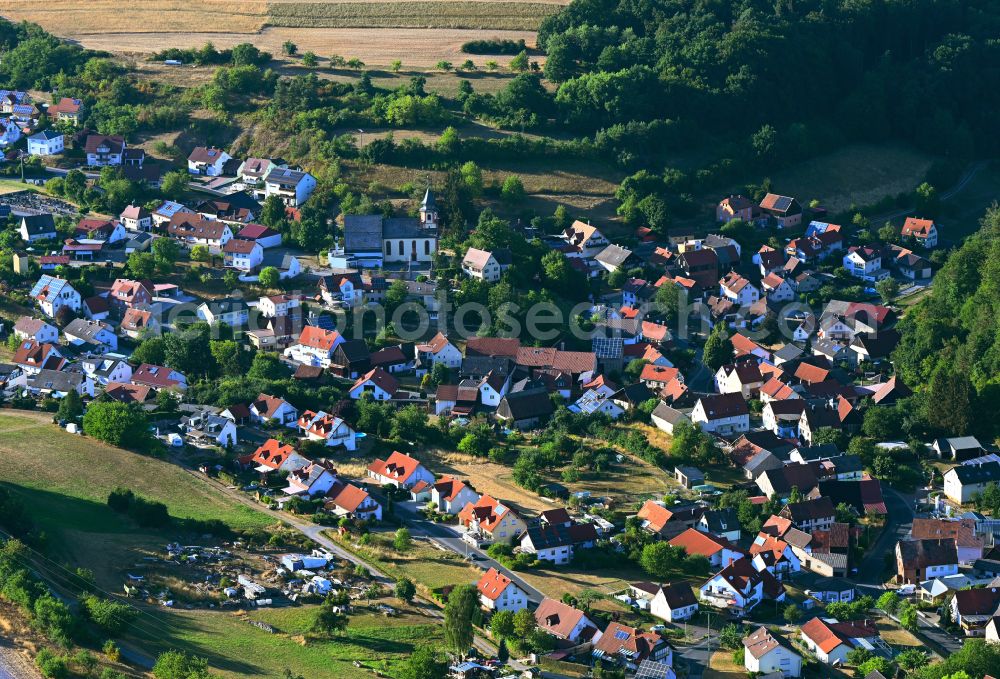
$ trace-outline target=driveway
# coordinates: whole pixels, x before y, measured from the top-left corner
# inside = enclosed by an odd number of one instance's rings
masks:
[[[529,601],[536,605],[544,598],[544,594],[529,584],[514,572],[507,569],[491,558],[483,551],[474,547],[461,539],[462,533],[454,527],[429,521],[418,515],[416,502],[395,503],[396,516],[405,522],[413,535],[422,535],[447,549],[463,556],[473,556],[473,564],[486,570],[493,567],[508,577],[518,586],[528,594]]]

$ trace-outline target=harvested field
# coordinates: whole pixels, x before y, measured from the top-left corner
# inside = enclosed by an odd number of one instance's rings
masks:
[[[415,28],[305,28],[267,27],[259,33],[208,31],[219,27],[217,23],[204,24],[202,32],[166,32],[158,34],[136,31],[134,25],[129,32],[89,32],[66,29],[55,33],[77,40],[85,47],[112,52],[142,55],[173,47],[180,48],[199,47],[209,40],[220,50],[245,42],[251,42],[261,49],[280,55],[282,43],[288,40],[295,42],[300,52],[312,51],[322,58],[334,54],[348,58],[359,58],[368,66],[387,65],[399,58],[405,67],[430,67],[442,60],[458,63],[470,58],[481,68],[491,59],[502,65],[510,62],[511,56],[468,55],[461,52],[461,45],[469,40],[494,38],[523,39],[531,46],[535,41],[535,33],[531,31],[506,31],[483,29]],[[188,67],[172,67],[176,73]]]
[[[535,30],[544,17],[557,11],[560,5],[529,2],[468,2],[461,0],[431,2],[416,0],[408,2],[351,2],[341,3],[297,2],[282,2],[271,5],[268,20],[270,25],[288,27],[404,27],[471,28],[526,30]]]
[[[157,33],[163,31],[174,33],[202,33],[224,26],[229,31],[240,33],[254,33],[266,24],[267,3],[261,0],[132,0],[126,3],[115,0],[49,0],[44,3],[25,2],[21,0],[0,0],[0,15],[15,21],[25,20],[37,23],[59,36],[76,37],[92,33],[105,34],[123,32]]]

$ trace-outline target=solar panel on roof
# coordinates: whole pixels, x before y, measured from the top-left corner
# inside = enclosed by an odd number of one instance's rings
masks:
[[[775,209],[780,210],[785,210],[789,207],[791,202],[791,198],[782,196],[778,198],[775,202]]]
[[[630,638],[630,634],[622,630],[615,631],[615,639],[626,641]]]

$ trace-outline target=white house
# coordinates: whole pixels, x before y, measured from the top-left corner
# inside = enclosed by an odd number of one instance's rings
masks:
[[[528,594],[509,578],[494,568],[490,568],[477,583],[477,589],[480,595],[480,601],[483,607],[489,610],[508,610],[516,612],[528,607]]]
[[[297,427],[307,439],[315,441],[322,441],[328,446],[342,446],[349,451],[356,450],[357,433],[343,419],[322,411],[314,412],[306,409],[297,420]]]
[[[304,326],[296,343],[284,350],[284,356],[300,363],[329,369],[335,348],[345,341],[338,331],[327,330],[314,326]]]
[[[217,176],[221,175],[225,164],[232,158],[229,154],[217,148],[199,146],[192,151],[188,158],[188,169],[189,173],[194,175]]]
[[[30,339],[21,341],[13,357],[12,362],[19,367],[28,376],[36,374],[42,369],[53,370],[60,370],[66,365],[66,360],[56,345],[36,342]]]
[[[50,317],[55,317],[64,306],[75,312],[80,311],[82,301],[80,295],[67,280],[48,275],[42,275],[32,288],[30,295],[38,304],[44,314]]]
[[[58,399],[64,397],[71,391],[75,391],[81,396],[94,397],[94,384],[90,377],[82,373],[43,369],[36,373],[28,375],[25,384],[27,391],[35,396],[50,397]]]
[[[566,228],[561,237],[567,244],[569,248],[565,254],[569,256],[581,256],[589,258],[594,256],[610,245],[610,241],[595,226],[579,221],[574,221],[572,225]]]
[[[428,342],[416,345],[417,367],[419,375],[421,371],[429,371],[433,365],[441,364],[450,369],[460,368],[463,357],[460,351],[447,338],[443,333],[439,332]]]
[[[249,407],[250,415],[253,422],[262,424],[273,420],[284,426],[293,428],[297,427],[298,412],[296,408],[282,398],[266,394],[261,392]]]
[[[382,517],[382,506],[364,490],[351,484],[338,481],[327,493],[327,498],[324,508],[339,516],[353,517],[369,521],[380,521]]]
[[[451,476],[445,476],[433,484],[431,491],[431,501],[442,514],[456,515],[469,503],[479,502],[480,496],[473,488],[462,481]]]
[[[944,474],[944,494],[955,503],[964,504],[970,502],[977,494],[982,493],[988,484],[992,482],[1000,483],[1000,463],[993,461],[981,464],[967,464],[954,467]]]
[[[712,577],[699,588],[700,598],[715,606],[727,608],[737,615],[742,615],[749,611],[766,597],[779,602],[785,600],[785,588],[768,570],[757,571],[749,560],[744,558],[735,561]]]
[[[582,611],[559,601],[545,597],[535,611],[535,618],[538,628],[559,639],[563,639],[574,644],[597,641],[602,634],[597,624],[593,621]]]
[[[264,317],[271,318],[276,318],[286,316],[294,312],[292,311],[301,307],[301,298],[297,295],[292,295],[283,294],[271,296],[262,296],[258,302],[258,310]]]
[[[152,228],[152,215],[145,207],[133,205],[129,205],[123,209],[119,216],[120,221],[126,230],[134,232],[149,232]]]
[[[52,214],[39,214],[35,215],[26,215],[21,218],[18,231],[22,239],[28,243],[32,243],[39,240],[51,240],[57,238],[57,232]]]
[[[85,374],[97,384],[104,386],[112,382],[127,383],[132,377],[133,371],[130,365],[124,360],[100,356],[88,356],[80,359],[79,364]]]
[[[46,343],[54,343],[58,341],[59,331],[56,327],[40,319],[27,316],[21,316],[15,324],[14,329],[15,336],[22,340],[27,339],[31,339],[41,344]]]
[[[671,584],[666,584],[659,587],[650,604],[650,614],[669,622],[676,622],[688,619],[697,613],[699,605],[691,587],[683,582]]]
[[[217,445],[226,448],[235,446],[237,442],[237,429],[235,423],[209,410],[202,410],[181,418],[181,423],[187,437],[196,443]]]
[[[847,663],[847,654],[856,647],[871,648],[881,642],[877,629],[868,621],[839,622],[835,619],[815,617],[801,626],[801,638],[803,643],[816,657],[822,663],[830,665]]]
[[[715,384],[718,391],[723,394],[737,393],[742,395],[744,399],[750,399],[757,396],[764,382],[758,363],[752,360],[720,366],[715,376]]]
[[[399,381],[383,369],[376,367],[358,378],[348,392],[351,399],[356,400],[360,399],[367,394],[377,401],[386,401],[391,400],[399,389]]]
[[[225,243],[222,249],[224,260],[224,267],[233,268],[245,272],[255,271],[262,264],[264,251],[260,244],[254,241],[244,240],[234,238]]]
[[[558,524],[544,523],[527,527],[526,531],[520,536],[519,543],[522,552],[535,555],[537,559],[559,565],[570,563],[577,548],[588,548],[593,547],[598,538],[595,526],[589,523],[577,523],[571,519]]]
[[[769,302],[781,302],[792,301],[795,297],[795,292],[791,285],[783,278],[774,272],[768,274],[762,279],[761,284],[762,289],[766,295]]]
[[[935,248],[938,243],[938,230],[933,220],[908,217],[905,221],[901,232],[902,236],[913,238],[927,249]]]
[[[314,462],[304,467],[291,471],[288,477],[288,486],[282,490],[286,495],[313,497],[326,495],[338,481],[336,475],[324,466]]]
[[[91,320],[78,318],[68,324],[63,331],[67,344],[80,348],[84,348],[94,353],[104,353],[117,350],[117,336],[112,326],[102,321]]]
[[[773,673],[778,673],[783,677],[800,677],[802,668],[802,657],[795,652],[790,642],[781,635],[777,633],[769,631],[767,627],[761,626],[758,629],[743,639],[745,668],[749,673],[769,675]]]
[[[416,459],[398,451],[394,451],[386,460],[377,460],[370,464],[367,469],[368,476],[372,478],[380,485],[390,485],[402,488],[410,488],[421,482],[428,485],[433,484],[435,479],[433,474]]]
[[[734,271],[729,273],[719,281],[719,286],[720,296],[731,301],[739,307],[750,306],[759,300],[760,296],[759,290],[747,279]]]
[[[843,258],[843,267],[853,276],[867,282],[876,282],[891,275],[889,271],[882,269],[881,254],[879,250],[868,246],[851,246]]]
[[[494,256],[492,252],[482,250],[475,248],[469,248],[462,262],[462,270],[467,276],[490,282],[495,282],[499,280],[503,270],[500,264]]]
[[[27,142],[27,148],[29,155],[36,156],[43,156],[54,155],[60,153],[64,150],[64,135],[56,130],[52,129],[46,129],[36,134],[29,136]]]
[[[708,559],[711,569],[718,570],[730,566],[733,562],[745,558],[745,553],[727,540],[693,528],[687,528],[686,530],[668,541],[670,545],[683,548],[687,554],[703,556]]]
[[[272,168],[264,179],[265,197],[277,196],[286,206],[295,207],[302,205],[311,195],[317,184],[316,179],[307,172],[293,170],[285,168]]]
[[[716,433],[722,435],[731,435],[749,430],[749,410],[746,402],[741,393],[702,396],[697,402],[691,414],[691,421],[699,426],[708,433]]]
[[[203,219],[200,215],[183,213],[172,218],[167,227],[167,235],[190,247],[197,245],[205,245],[211,254],[221,254],[225,245],[233,238],[232,230],[224,221]]]
[[[14,144],[21,138],[22,134],[20,126],[13,119],[0,119],[0,146],[5,147]]]
[[[85,151],[87,158],[87,165],[92,167],[115,166],[121,166],[126,146],[123,136],[91,134],[85,140]]]
[[[681,422],[691,423],[690,419],[682,412],[662,402],[651,412],[651,421],[656,427],[669,434],[672,434],[675,426]]]
[[[790,398],[783,400],[768,400],[765,404],[762,411],[762,421],[764,428],[772,432],[780,438],[796,438],[799,433],[799,423],[806,407],[806,400],[799,398]]]
[[[225,298],[209,302],[204,302],[197,307],[196,311],[198,318],[210,324],[221,323],[234,328],[241,328],[246,327],[249,315],[249,307],[241,298]]]

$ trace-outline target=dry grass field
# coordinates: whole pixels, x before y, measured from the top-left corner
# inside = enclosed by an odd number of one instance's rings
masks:
[[[468,40],[498,37],[534,43],[534,32],[543,18],[565,4],[567,0],[398,0],[394,1],[348,0],[332,2],[306,0],[269,2],[259,0],[135,0],[126,4],[115,0],[55,0],[41,4],[15,0],[0,0],[0,15],[14,21],[26,20],[38,23],[51,32],[76,41],[90,48],[130,54],[145,54],[171,47],[197,47],[209,40],[222,49],[246,41],[279,55],[282,43],[292,39],[302,52],[312,51],[321,56],[335,54],[349,58],[356,57],[370,65],[386,65],[399,58],[408,66],[428,67],[442,60],[463,61],[470,56],[460,53],[460,45]],[[473,56],[478,65],[492,59],[502,64],[511,57]]]

